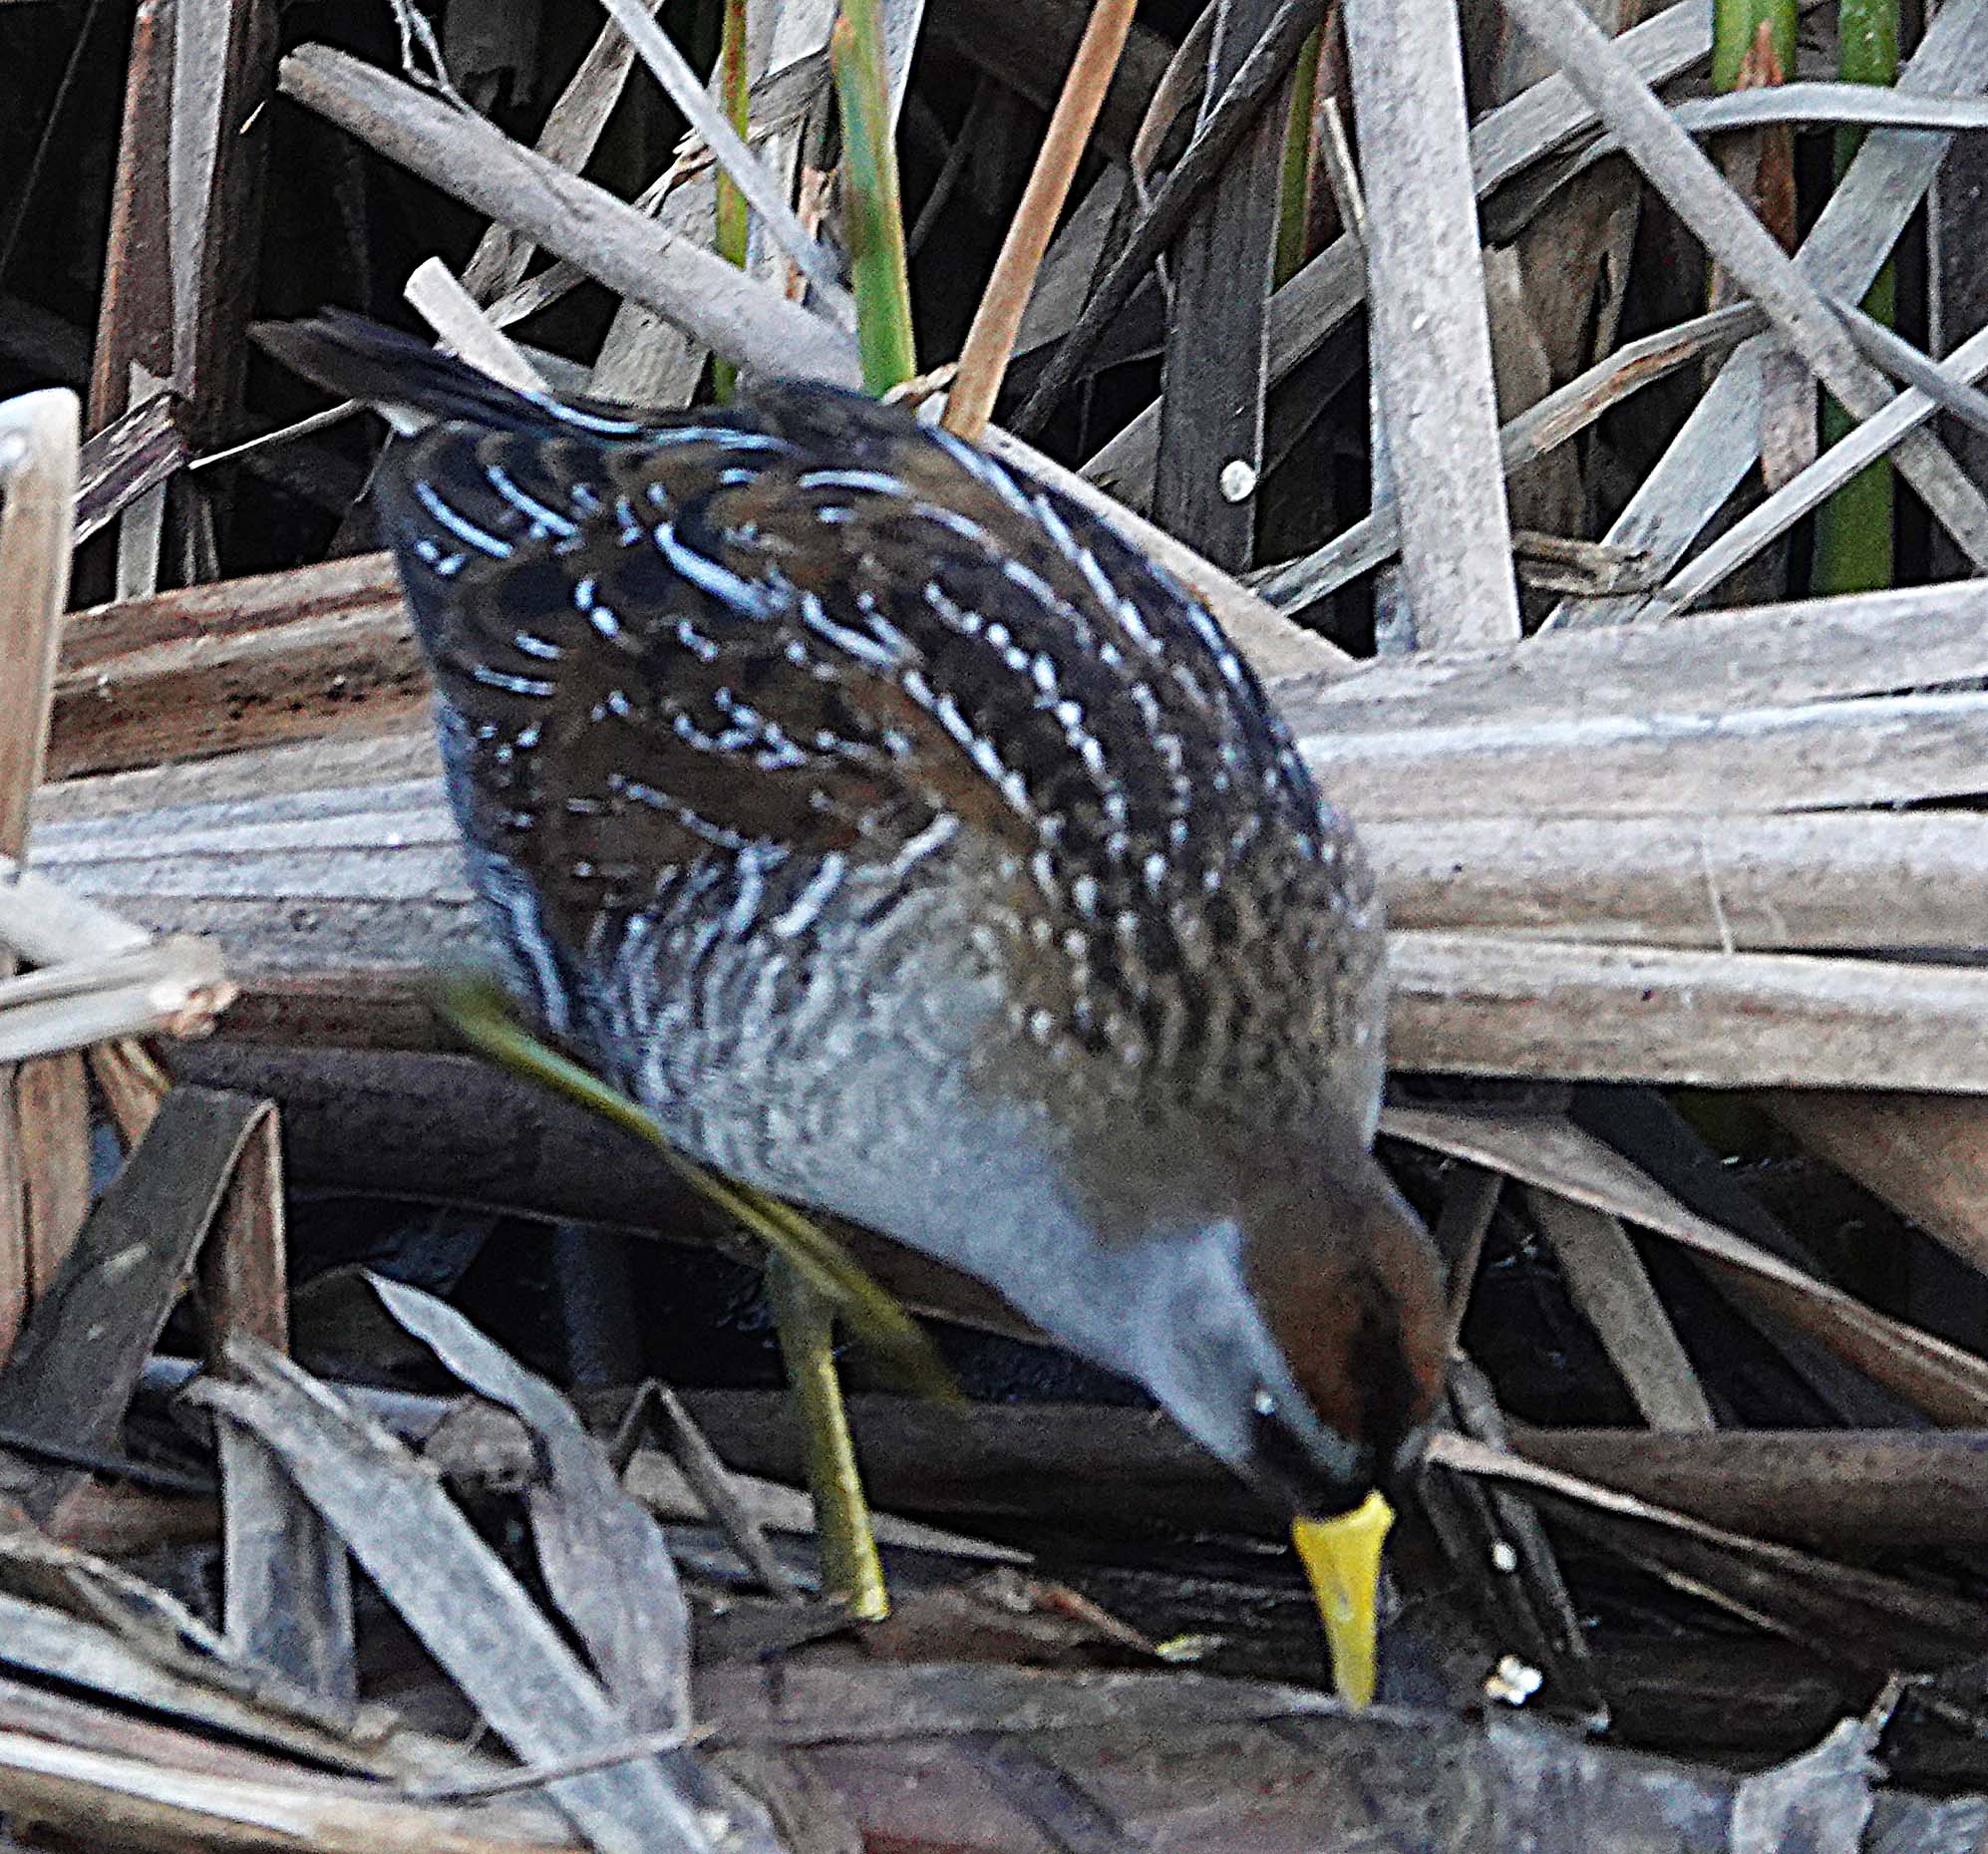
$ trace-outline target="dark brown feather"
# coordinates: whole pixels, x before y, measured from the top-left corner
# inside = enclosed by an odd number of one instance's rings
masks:
[[[1436,1272],[1426,1239],[1368,1152],[1382,1081],[1383,935],[1375,885],[1344,817],[1323,802],[1249,670],[1196,601],[1069,499],[874,402],[811,385],[766,385],[726,412],[652,417],[510,393],[402,336],[340,320],[281,330],[278,351],[332,387],[412,406],[437,422],[382,463],[377,498],[436,677],[442,740],[476,881],[540,1008],[699,1157],[976,1269],[1065,1341],[1147,1381],[1224,1458],[1313,1511],[1357,1501],[1429,1406],[1443,1362]]]
[[[698,858],[760,844],[887,862],[943,816],[1007,850],[1022,880],[1005,932],[1078,952],[1047,963],[1021,948],[1031,1000],[1088,1049],[1165,1053],[1159,1070],[1193,1092],[1258,1094],[1273,1082],[1296,1113],[1321,1083],[1312,1057],[1364,1034],[1351,1019],[1372,972],[1333,964],[1370,957],[1355,920],[1374,901],[1343,820],[1323,806],[1253,679],[1209,619],[1099,523],[1063,499],[886,409],[821,388],[779,387],[717,425],[659,421],[631,442],[440,425],[391,456],[379,488],[446,702],[466,724],[477,835],[530,870],[548,932],[569,957],[601,913],[646,908]],[[1284,1020],[1294,994],[1323,1016],[1312,1035]]]

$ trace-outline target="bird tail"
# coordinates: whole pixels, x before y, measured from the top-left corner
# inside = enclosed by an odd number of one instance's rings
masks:
[[[416,337],[345,310],[329,309],[308,320],[258,323],[252,332],[258,344],[293,371],[332,392],[373,405],[402,433],[419,431],[434,423],[459,420],[485,428],[531,434],[564,431],[599,437],[633,437],[642,427],[623,408],[557,400],[504,385],[459,358],[443,353]]]

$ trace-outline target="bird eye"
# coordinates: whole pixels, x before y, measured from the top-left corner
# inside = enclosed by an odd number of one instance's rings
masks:
[[[1287,1420],[1282,1400],[1268,1389],[1259,1387],[1252,1395],[1251,1460],[1257,1473],[1276,1484],[1290,1497],[1316,1478],[1317,1468],[1299,1435]]]
[[[1263,1386],[1252,1392],[1248,1468],[1249,1476],[1274,1497],[1288,1503],[1293,1510],[1316,1516],[1328,1516],[1351,1508],[1372,1484],[1364,1473],[1349,1473],[1347,1464],[1320,1450],[1329,1444],[1330,1435],[1314,1422],[1294,1421],[1285,1398]]]

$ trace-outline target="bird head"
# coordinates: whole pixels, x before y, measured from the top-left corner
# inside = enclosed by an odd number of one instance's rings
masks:
[[[1272,1127],[1228,1134],[1206,1116],[1137,1134],[1146,1151],[1113,1156],[1146,1182],[1144,1247],[1172,1260],[1142,1271],[1150,1294],[1126,1313],[1129,1356],[1138,1355],[1149,1387],[1191,1434],[1293,1518],[1295,1539],[1319,1600],[1340,1693],[1355,1704],[1372,1697],[1380,1547],[1392,1513],[1385,1497],[1409,1468],[1441,1388],[1447,1344],[1440,1264],[1419,1219],[1351,1127],[1334,1123],[1288,1134]]]
[[[1327,1520],[1357,1508],[1371,1490],[1390,1486],[1406,1465],[1440,1389],[1444,1366],[1444,1309],[1438,1260],[1420,1221],[1372,1155],[1349,1142],[1325,1140],[1296,1174],[1262,1179],[1250,1194],[1241,1221],[1240,1269],[1249,1297],[1287,1369],[1287,1384],[1260,1383],[1252,1388],[1247,1453],[1237,1464],[1244,1475],[1302,1516]]]
[[[1305,1233],[1306,1209],[1276,1205],[1253,1221],[1243,1252],[1244,1275],[1301,1395],[1293,1404],[1262,1385],[1253,1399],[1250,1449],[1242,1470],[1261,1486],[1280,1493],[1293,1516],[1293,1541],[1310,1581],[1328,1640],[1336,1686],[1350,1704],[1365,1704],[1375,1689],[1379,1556],[1394,1513],[1387,1494],[1410,1467],[1440,1390],[1445,1362],[1444,1309],[1436,1254],[1414,1213],[1370,1154],[1342,1149],[1329,1163],[1325,1196],[1340,1240],[1325,1245]]]

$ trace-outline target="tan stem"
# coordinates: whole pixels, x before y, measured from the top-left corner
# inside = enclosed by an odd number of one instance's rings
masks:
[[[1097,0],[1051,121],[1035,166],[969,330],[942,424],[957,436],[977,442],[987,426],[1037,274],[1134,20],[1134,0]]]

